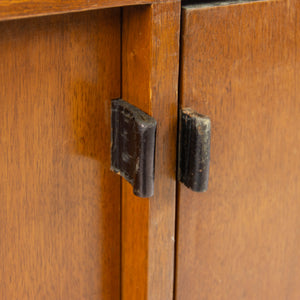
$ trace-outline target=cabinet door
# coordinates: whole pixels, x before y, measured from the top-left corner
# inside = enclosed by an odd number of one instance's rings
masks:
[[[195,193],[182,184],[178,185],[176,299],[252,299],[300,299],[300,119],[300,1],[243,1],[190,5],[183,7],[180,106],[191,108],[210,117],[212,123],[210,176],[208,191],[204,193]]]
[[[62,299],[120,299],[120,178],[110,171],[110,99],[120,97],[120,9],[109,9],[100,11],[4,22],[0,23],[0,209],[0,299]]]

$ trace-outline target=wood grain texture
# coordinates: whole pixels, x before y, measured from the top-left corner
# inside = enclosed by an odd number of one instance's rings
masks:
[[[123,19],[122,72],[122,97],[126,100],[153,116],[157,121],[157,130],[154,197],[144,199],[133,196],[132,186],[122,180],[122,299],[127,300],[141,299],[168,300],[173,299],[174,247],[175,217],[175,194],[176,184],[175,180],[176,166],[177,97],[179,54],[179,40],[180,2],[175,3],[159,4],[143,7],[124,8]]]
[[[212,7],[190,6],[183,9],[180,106],[191,108],[210,117],[212,122],[211,168],[208,192],[198,194],[189,190],[181,183],[178,189],[178,224],[176,287],[176,300],[195,299],[248,299],[267,300],[300,299],[300,152],[300,95],[299,91],[300,79],[300,31],[299,22],[300,8],[299,1],[276,0]]]
[[[150,0],[45,0],[47,1],[39,0],[0,0],[0,21],[5,20],[22,18],[26,18],[36,16],[41,16],[74,12],[77,12],[91,10],[106,8],[145,4],[154,2]]]
[[[120,96],[120,8],[87,13],[4,22],[0,24],[0,83],[0,225],[0,299],[63,299],[120,299],[120,178],[110,171],[110,99]]]

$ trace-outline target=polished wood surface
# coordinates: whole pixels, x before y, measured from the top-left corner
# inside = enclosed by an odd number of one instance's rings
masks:
[[[139,198],[134,196],[131,185],[122,180],[122,299],[127,300],[151,299],[156,300],[173,300],[174,246],[175,223],[176,155],[177,103],[178,67],[179,63],[179,38],[180,2],[166,4],[156,4],[151,6],[141,7],[124,8],[123,19],[122,68],[122,97],[126,100],[153,116],[157,121],[156,162],[154,196],[150,198]]]
[[[137,5],[146,4],[154,1],[148,0],[0,0],[0,21],[5,20],[22,18],[26,18],[36,16],[41,16],[74,12],[77,12],[91,10],[114,7],[118,7],[132,5]]]
[[[210,117],[212,122],[211,165],[208,193],[194,193],[179,183],[178,192],[176,300],[209,299],[300,300],[300,155],[299,151],[300,139],[300,46],[300,1],[276,1],[265,1],[213,7],[197,6],[188,6],[183,9],[180,106],[191,108]]]
[[[114,9],[95,12],[6,22],[0,23],[0,83],[0,224],[0,298],[9,300],[42,299],[120,299],[120,177],[110,171],[110,99],[120,97],[120,9]]]

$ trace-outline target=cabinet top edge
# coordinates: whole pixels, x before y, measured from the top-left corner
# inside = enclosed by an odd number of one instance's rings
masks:
[[[135,5],[142,5],[149,4],[153,3],[153,0],[76,0],[66,0],[62,1],[54,0],[48,0],[44,1],[40,0],[14,0],[10,1],[0,1],[0,21],[3,21],[19,19],[34,17],[40,17],[44,16],[61,14],[86,11],[100,9],[121,7]]]
[[[250,4],[257,3],[264,3],[277,1],[277,2],[281,0],[236,0],[226,1],[222,0],[220,1],[213,1],[206,3],[192,3],[184,4],[182,7],[183,10],[188,10],[205,9],[209,9],[219,7],[229,6],[240,5]]]

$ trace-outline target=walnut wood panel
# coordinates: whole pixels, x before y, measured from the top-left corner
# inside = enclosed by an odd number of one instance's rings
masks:
[[[216,6],[198,5],[183,8],[180,106],[191,108],[210,117],[212,122],[211,163],[209,186],[207,193],[194,193],[182,184],[178,185],[178,220],[176,286],[176,299],[257,299],[266,300],[300,299],[300,150],[300,95],[299,91],[300,77],[299,26],[300,5],[295,1],[280,0],[254,2]]]
[[[0,299],[120,299],[120,178],[110,171],[110,99],[120,96],[120,9],[7,22],[0,23],[0,83],[0,208]]]
[[[146,199],[135,197],[132,191],[132,186],[125,181],[122,182],[122,299],[131,300],[138,299],[169,300],[173,299],[174,248],[175,216],[175,205],[176,141],[177,119],[177,93],[178,79],[180,2],[160,4],[144,7],[124,8],[123,18],[122,71],[122,97],[126,100],[153,116],[157,121],[156,162],[154,196]]]
[[[85,0],[45,0],[47,1],[39,0],[0,0],[0,21],[4,20],[21,18],[25,18],[35,16],[40,16],[82,11],[93,10],[102,8],[117,7],[130,5],[145,4],[154,2],[150,0]]]

